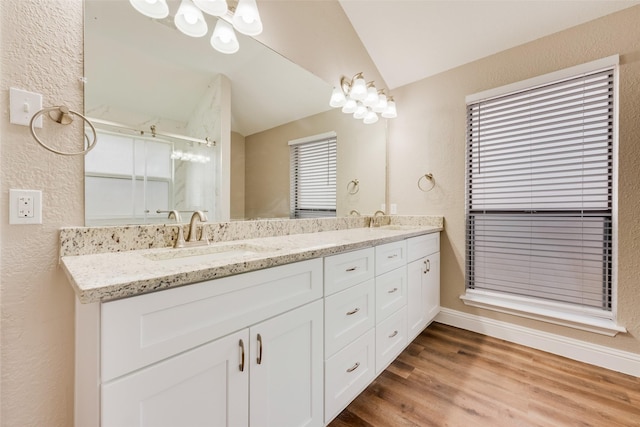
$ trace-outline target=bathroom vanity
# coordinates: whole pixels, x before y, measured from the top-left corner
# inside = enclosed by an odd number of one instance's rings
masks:
[[[228,241],[197,248],[169,248],[64,256],[61,261],[76,291],[76,426],[88,427],[131,426],[324,426],[331,421],[433,320],[439,309],[439,254],[441,225],[389,225],[377,228],[359,228]]]

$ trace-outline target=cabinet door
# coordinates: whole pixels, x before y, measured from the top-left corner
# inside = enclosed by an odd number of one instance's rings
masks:
[[[251,379],[250,398],[250,426],[255,427],[283,427],[322,426],[323,420],[323,301],[320,300],[251,327],[250,332],[251,351],[250,362]]]
[[[422,259],[409,263],[407,267],[408,283],[408,302],[407,306],[408,324],[408,335],[409,341],[413,340],[433,319],[438,314],[440,307],[440,253],[437,252]]]
[[[248,388],[249,380],[248,345],[249,331],[247,329],[236,333],[102,385],[102,427],[128,427],[223,426],[232,427],[248,425]]]

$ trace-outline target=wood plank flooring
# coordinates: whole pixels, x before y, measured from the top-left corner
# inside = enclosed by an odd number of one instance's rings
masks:
[[[331,423],[329,427],[355,426],[360,427],[445,426],[454,427],[520,427],[601,426],[640,427],[640,378],[633,377],[504,341],[437,323],[433,323],[358,397]]]

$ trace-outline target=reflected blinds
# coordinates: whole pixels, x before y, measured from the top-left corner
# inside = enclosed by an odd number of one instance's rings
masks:
[[[290,184],[291,218],[308,218],[336,216],[336,181],[337,141],[336,137],[329,137],[318,140],[292,145],[290,147]]]
[[[469,104],[467,110],[466,285],[468,289],[479,289],[529,297],[540,298],[610,311],[612,302],[612,185],[614,114],[614,70],[608,69]]]

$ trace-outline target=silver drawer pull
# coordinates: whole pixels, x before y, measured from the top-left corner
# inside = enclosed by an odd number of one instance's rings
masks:
[[[398,335],[398,331],[396,329],[390,336],[389,334],[389,338],[393,338]]]
[[[352,367],[347,369],[346,372],[349,373],[350,373],[356,370],[360,365],[359,361],[358,363],[357,361]]]
[[[394,293],[399,290],[397,289],[399,288],[395,287],[387,292],[390,293],[388,294]]]
[[[348,268],[347,267],[346,272],[351,272],[356,270],[357,268],[357,266],[352,267]]]
[[[361,309],[357,308],[356,308],[351,311],[347,312],[346,315],[349,316],[355,314]]]
[[[396,254],[391,255],[387,256],[388,260],[389,259],[397,258],[399,256]]]
[[[259,348],[258,352],[257,361],[256,361],[259,366],[262,362],[262,360],[263,344],[261,334],[257,334],[257,339]]]

